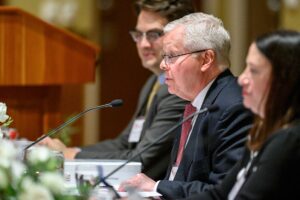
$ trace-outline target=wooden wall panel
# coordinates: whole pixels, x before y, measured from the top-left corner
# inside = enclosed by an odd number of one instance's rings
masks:
[[[101,56],[100,61],[101,71],[100,69],[101,80],[100,85],[101,89],[100,93],[101,103],[106,103],[116,98],[120,98],[124,100],[124,104],[122,107],[102,110],[100,118],[100,130],[99,137],[101,140],[116,137],[129,121],[135,109],[139,92],[142,86],[151,72],[148,70],[143,68],[139,59],[135,45],[130,36],[128,31],[135,28],[136,20],[136,16],[131,3],[120,1],[114,1],[114,5],[108,10],[101,11],[101,25],[100,29],[101,33]]]
[[[1,41],[0,48],[1,55],[0,68],[1,72],[0,81],[0,85],[44,85],[55,84],[78,83],[85,83],[90,81],[94,81],[95,65],[99,49],[94,45],[64,30],[55,27],[33,16],[18,9],[10,7],[0,7],[0,37]]]
[[[262,34],[277,29],[279,26],[279,13],[274,11],[270,10],[267,5],[267,1],[255,0],[248,0],[249,10],[249,17],[248,15],[249,22],[248,20],[249,26],[249,36],[248,34],[249,40],[249,45],[253,40],[253,39]]]
[[[94,81],[97,56],[99,52],[98,47],[64,30],[60,29],[16,8],[10,7],[0,7],[0,101],[6,103],[8,107],[8,113],[14,120],[12,127],[19,129],[20,137],[24,137],[30,140],[34,140],[43,134],[63,123],[72,114],[81,112],[83,103],[82,86],[81,84]],[[82,144],[82,134],[76,137],[74,144]],[[80,119],[78,123],[82,124]]]
[[[62,121],[61,117],[59,104],[60,100],[59,96],[60,92],[60,87],[23,87],[13,86],[11,87],[0,87],[1,92],[0,95],[0,99],[7,104],[8,108],[8,114],[12,117],[14,121],[11,127],[17,128],[20,134],[20,136],[28,139],[33,140],[45,133],[50,129],[58,125]]]

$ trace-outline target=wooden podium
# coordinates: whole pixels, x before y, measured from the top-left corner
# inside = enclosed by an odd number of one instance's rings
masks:
[[[33,140],[63,122],[61,108],[62,86],[72,84],[82,84],[94,81],[95,73],[95,69],[99,48],[77,36],[43,21],[32,15],[17,8],[11,7],[0,6],[0,102],[5,102],[8,107],[8,113],[14,120],[12,126],[17,128],[21,136]]]

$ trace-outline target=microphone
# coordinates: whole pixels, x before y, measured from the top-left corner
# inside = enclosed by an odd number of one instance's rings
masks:
[[[24,148],[24,152],[25,151],[36,144],[44,139],[44,138],[52,136],[62,129],[64,128],[71,123],[77,120],[78,119],[86,113],[94,110],[98,110],[104,108],[112,107],[112,108],[121,106],[122,104],[123,106],[123,100],[121,99],[115,99],[109,103],[101,105],[87,109],[81,112],[65,122],[56,128],[52,130],[46,134],[40,137],[36,140]]]
[[[98,181],[97,180],[93,186],[94,187],[95,187],[101,183],[104,183],[105,186],[113,187],[106,182],[107,177],[108,178],[121,169],[130,162],[132,161],[158,142],[165,137],[170,133],[180,126],[186,121],[195,116],[206,112],[213,112],[219,109],[219,106],[215,105],[211,105],[211,106],[206,107],[195,112],[191,114],[187,117],[183,119],[178,123],[165,132],[159,137],[154,141],[147,146],[142,150],[131,157],[125,162],[116,168],[104,177],[100,177]]]

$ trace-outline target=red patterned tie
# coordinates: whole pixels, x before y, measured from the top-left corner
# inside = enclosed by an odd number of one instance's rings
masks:
[[[183,153],[186,141],[190,131],[192,124],[192,118],[190,118],[182,124],[182,128],[181,133],[180,142],[178,151],[177,156],[176,162],[176,166],[179,166],[180,162],[182,158]],[[196,111],[196,109],[192,104],[188,104],[185,106],[184,117],[185,118],[187,117]]]

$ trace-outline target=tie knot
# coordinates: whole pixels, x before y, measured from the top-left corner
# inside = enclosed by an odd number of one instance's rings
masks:
[[[184,117],[187,117],[196,111],[196,108],[190,103],[185,106]]]

